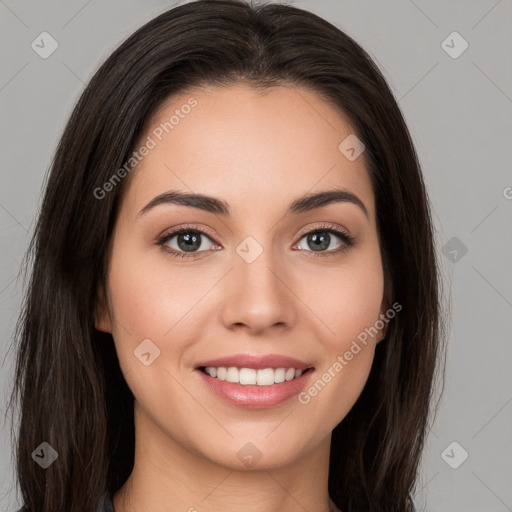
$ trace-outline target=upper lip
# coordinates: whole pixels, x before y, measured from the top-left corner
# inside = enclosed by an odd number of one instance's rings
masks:
[[[246,354],[238,354],[204,361],[197,363],[195,368],[206,367],[230,367],[247,368],[260,369],[271,368],[275,369],[280,368],[285,368],[306,369],[311,367],[311,365],[297,359],[287,356],[272,354],[257,356]]]

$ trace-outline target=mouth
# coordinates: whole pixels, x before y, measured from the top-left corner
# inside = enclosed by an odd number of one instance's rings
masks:
[[[284,403],[299,393],[305,387],[312,377],[314,370],[312,364],[286,355],[276,354],[253,355],[242,353],[198,362],[194,368],[195,372],[213,395],[230,405],[250,409],[259,409],[270,408]]]
[[[233,366],[229,367],[201,366],[198,369],[210,377],[219,380],[243,386],[254,386],[261,387],[270,386],[287,382],[297,379],[308,372],[312,371],[313,367],[305,368],[284,367],[276,368],[263,368],[235,367]]]

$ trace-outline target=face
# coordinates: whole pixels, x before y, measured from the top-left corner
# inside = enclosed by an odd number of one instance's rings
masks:
[[[311,91],[284,86],[268,89],[264,94],[244,85],[226,87],[194,89],[169,99],[152,120],[136,149],[145,144],[148,149],[128,178],[115,227],[106,290],[106,306],[98,313],[96,327],[112,333],[121,367],[135,398],[136,428],[156,437],[162,454],[177,446],[207,461],[231,468],[243,467],[249,454],[260,458],[259,468],[281,467],[329,441],[332,429],[344,418],[359,397],[370,372],[376,343],[382,338],[382,329],[375,335],[375,325],[383,311],[384,282],[376,223],[374,197],[363,154],[351,160],[337,147],[353,132],[346,117]],[[346,194],[326,201],[296,201],[300,198],[339,190]],[[172,192],[189,195],[188,199],[167,198],[153,199]],[[196,193],[213,199],[190,203]]]

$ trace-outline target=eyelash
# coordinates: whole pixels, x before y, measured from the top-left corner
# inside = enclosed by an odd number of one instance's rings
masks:
[[[338,228],[331,224],[327,224],[316,227],[315,229],[303,232],[299,236],[299,241],[306,236],[312,234],[326,232],[332,233],[339,237],[343,243],[338,249],[327,251],[315,251],[305,250],[304,253],[311,253],[307,257],[328,257],[345,251],[349,248],[354,245],[355,239],[345,231]],[[187,225],[165,234],[160,237],[156,243],[164,252],[173,257],[184,259],[194,259],[200,254],[207,251],[201,251],[188,253],[174,250],[165,245],[169,240],[178,235],[184,233],[194,233],[206,236],[213,242],[218,245],[213,236],[208,232],[202,229]]]

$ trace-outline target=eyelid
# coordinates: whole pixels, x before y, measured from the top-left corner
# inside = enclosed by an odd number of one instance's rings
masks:
[[[199,227],[194,225],[185,224],[185,225],[165,231],[162,235],[158,236],[158,242],[167,239],[183,232],[187,232],[192,231],[197,232],[206,236],[211,239],[211,241],[220,246],[220,243],[216,240],[216,236],[207,228],[203,227]]]
[[[350,234],[346,229],[339,225],[327,222],[313,227],[304,228],[298,235],[299,239],[313,232],[324,230],[334,231],[338,231],[350,239],[352,238]]]

